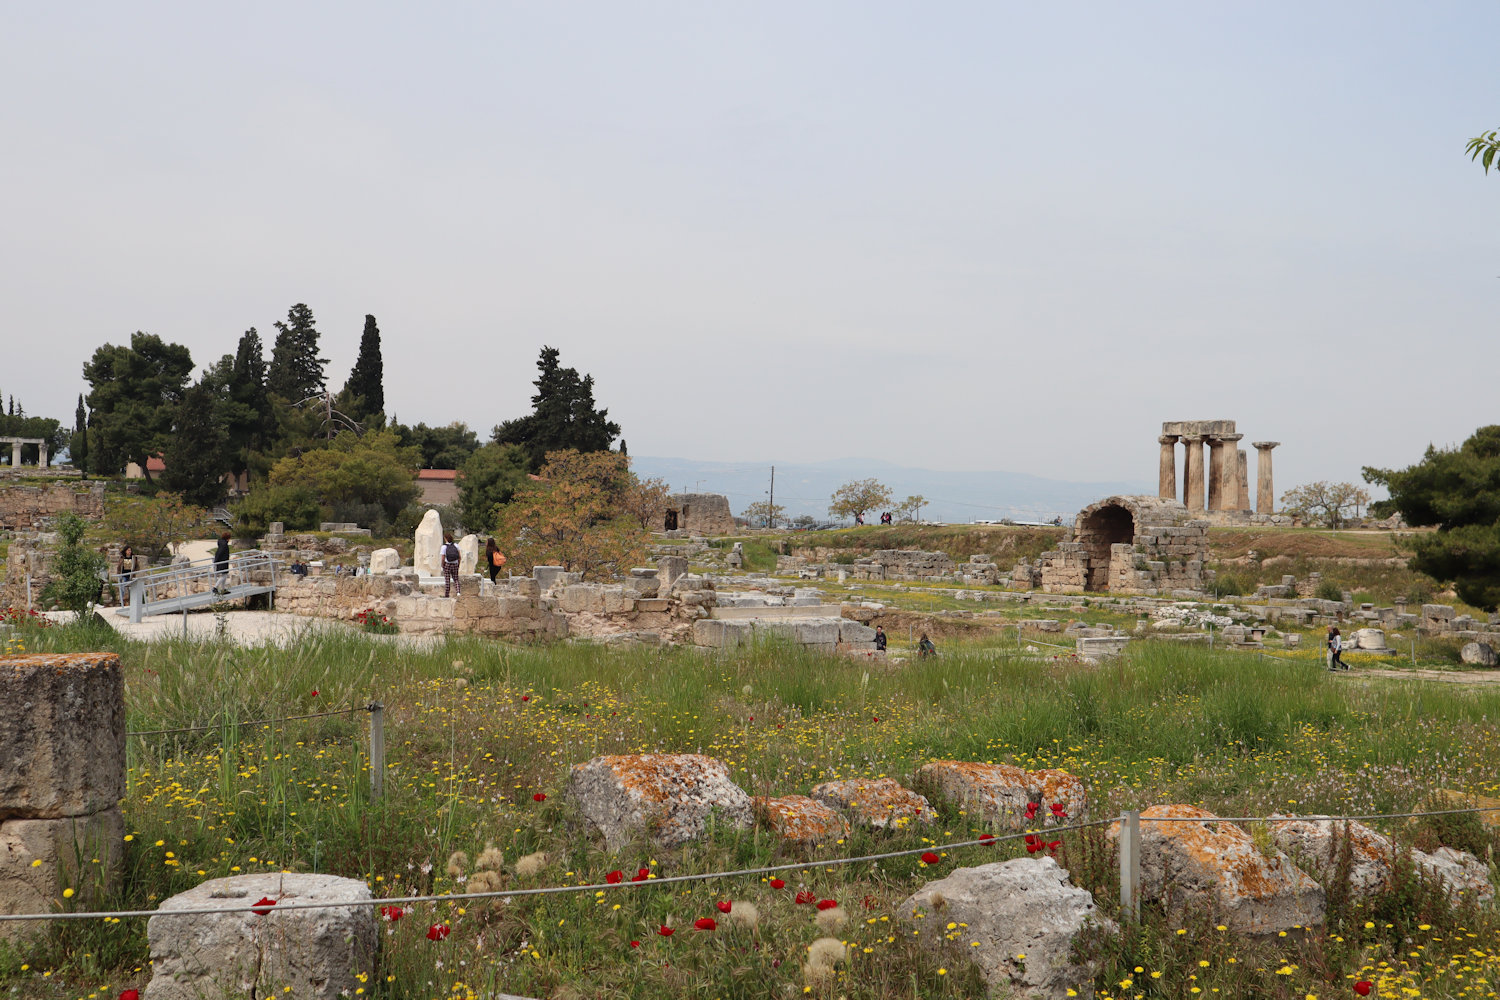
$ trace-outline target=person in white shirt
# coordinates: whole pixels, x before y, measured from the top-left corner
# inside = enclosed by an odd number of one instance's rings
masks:
[[[1328,633],[1327,644],[1330,654],[1330,661],[1328,669],[1332,671],[1342,669],[1347,671],[1351,668],[1341,660],[1342,644],[1339,628],[1330,625]]]

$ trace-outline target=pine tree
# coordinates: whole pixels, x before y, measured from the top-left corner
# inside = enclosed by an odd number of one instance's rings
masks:
[[[289,402],[296,403],[325,389],[324,367],[329,359],[318,357],[318,343],[320,335],[310,308],[301,302],[289,309],[286,323],[278,321],[275,325],[278,331],[267,376],[268,390]]]
[[[539,391],[532,397],[533,413],[506,422],[494,428],[492,439],[499,444],[516,444],[525,449],[533,471],[541,470],[548,452],[570,449],[585,453],[608,450],[612,441],[620,434],[620,425],[607,420],[607,409],[595,409],[592,375],[580,376],[576,368],[561,368],[558,349],[544,346],[538,361],[539,375],[534,383]]]
[[[383,379],[383,364],[379,329],[375,317],[367,314],[356,361],[343,390],[345,408],[358,420],[382,412],[384,408]]]
[[[164,454],[165,469],[161,477],[164,488],[181,495],[186,502],[203,507],[212,507],[221,501],[226,493],[223,477],[229,466],[228,437],[216,414],[214,389],[205,375],[205,380],[187,390],[178,409],[172,436]]]
[[[86,398],[94,431],[90,451],[95,471],[116,474],[131,460],[140,466],[150,483],[148,460],[168,444],[179,403],[193,367],[190,351],[184,346],[165,342],[155,335],[138,332],[132,335],[130,346],[102,345],[83,367],[84,378],[92,387]]]
[[[69,448],[74,467],[87,477],[89,472],[88,459],[88,444],[87,419],[83,396],[80,392],[75,413],[75,426]]]

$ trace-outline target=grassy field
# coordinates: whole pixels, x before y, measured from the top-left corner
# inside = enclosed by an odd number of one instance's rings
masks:
[[[367,880],[377,896],[602,883],[610,871],[678,875],[940,845],[988,831],[947,805],[933,827],[854,835],[803,856],[759,833],[718,830],[709,841],[666,852],[639,841],[614,854],[588,833],[561,792],[570,765],[607,752],[690,751],[718,756],[751,794],[803,793],[823,779],[886,775],[906,780],[921,763],[947,757],[1064,768],[1086,781],[1095,818],[1161,802],[1191,802],[1227,815],[1415,810],[1446,788],[1472,795],[1500,794],[1500,689],[1330,676],[1313,656],[1294,662],[1150,643],[1101,668],[999,648],[950,646],[938,660],[885,669],[769,645],[718,658],[695,651],[613,652],[587,646],[513,647],[469,639],[421,649],[357,635],[308,636],[291,650],[129,643],[89,627],[24,628],[7,641],[34,649],[117,648],[126,669],[128,729],[136,731],[207,725],[207,731],[130,738],[125,879],[109,906],[149,908],[204,879],[242,872],[315,869]],[[495,901],[422,903],[383,930],[383,951],[362,995],[381,998],[480,997],[500,990],[535,997],[976,997],[984,991],[957,930],[938,948],[926,948],[898,905],[915,889],[955,868],[1025,854],[1012,843],[947,851],[931,866],[915,858],[793,872],[778,890],[763,876]],[[1500,924],[1491,911],[1452,906],[1409,882],[1364,906],[1334,906],[1324,933],[1251,942],[1220,930],[1211,913],[1177,925],[1149,906],[1142,924],[1097,944],[1105,966],[1095,985],[1101,996],[1348,996],[1351,977],[1377,981],[1380,996],[1485,996],[1500,975]],[[144,920],[70,925],[25,948],[0,950],[0,988],[21,997],[104,999],[147,979]],[[1118,907],[1112,847],[1097,830],[1063,835],[1058,859],[1109,913]],[[386,705],[386,797],[370,800],[364,714],[241,727],[229,723],[361,706],[376,698]],[[1488,854],[1495,838],[1473,818],[1401,829],[1428,847],[1444,842]],[[849,950],[831,979],[803,974],[809,944],[831,934]],[[832,917],[793,902],[798,890],[841,903]],[[724,920],[714,904],[730,899],[741,917]],[[693,929],[703,916],[722,918],[714,932]],[[433,924],[452,928],[446,940],[427,939]]]

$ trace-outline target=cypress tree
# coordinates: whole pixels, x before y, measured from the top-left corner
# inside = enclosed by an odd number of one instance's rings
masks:
[[[383,364],[379,330],[375,316],[367,314],[356,361],[345,385],[343,394],[356,419],[383,412],[384,405],[383,384]]]
[[[70,450],[73,464],[86,478],[89,472],[88,461],[88,444],[87,419],[83,396],[80,392],[75,413],[75,427],[70,443]]]

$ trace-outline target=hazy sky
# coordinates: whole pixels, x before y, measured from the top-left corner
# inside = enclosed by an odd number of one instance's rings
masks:
[[[545,342],[587,373],[636,454],[770,463],[863,455],[934,469],[1006,469],[1072,480],[1154,479],[1161,420],[1234,418],[1247,439],[1276,439],[1278,487],[1318,478],[1357,479],[1360,465],[1403,465],[1500,417],[1493,403],[1500,183],[1465,158],[1465,140],[1500,123],[1493,55],[1500,3],[794,3],[255,4],[5,4],[0,10],[0,176],[5,218],[0,232],[1,392],[70,423],[84,362],[98,345],[144,330],[189,346],[200,370],[256,325],[269,343],[291,303],[313,307],[335,388],[350,371],[366,312],[382,328],[388,409],[407,422],[464,420],[481,431],[528,410],[536,353]]]

